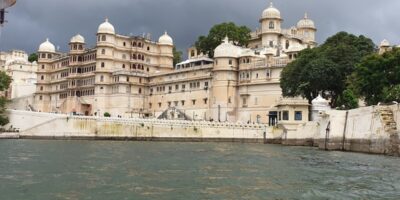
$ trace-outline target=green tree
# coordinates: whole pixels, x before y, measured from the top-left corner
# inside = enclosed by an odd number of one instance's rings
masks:
[[[178,51],[175,46],[173,49],[173,56],[174,56],[173,60],[173,64],[174,66],[182,61],[182,53],[183,55],[182,51]]]
[[[111,117],[111,114],[107,112],[105,112],[104,115],[104,117]]]
[[[1,96],[0,99],[0,125],[2,126],[8,124],[9,121],[7,116],[6,115],[6,107],[7,99],[3,96]],[[11,77],[6,74],[4,71],[0,72],[0,91],[3,92],[7,90],[11,82]]]
[[[30,61],[31,63],[36,61],[37,63],[38,59],[38,55],[35,53],[33,53],[29,55],[28,59],[29,63]]]
[[[281,75],[281,88],[285,97],[290,97],[301,96],[307,99],[311,103],[312,99],[316,98],[320,91],[331,99],[331,106],[336,108],[338,96],[343,95],[348,86],[348,78],[353,72],[357,63],[365,56],[371,54],[376,49],[371,39],[361,36],[357,36],[343,32],[339,32],[325,41],[325,43],[318,47],[311,49],[306,49],[301,52],[296,60],[286,66]]]
[[[342,94],[338,96],[337,104],[339,107],[339,109],[343,109],[346,110],[358,108],[358,99],[357,97],[351,89],[345,89]]]
[[[221,44],[222,40],[227,36],[231,40],[233,41],[235,45],[242,46],[247,46],[249,41],[251,37],[250,35],[251,31],[248,27],[244,26],[238,26],[232,22],[224,23],[215,25],[211,28],[207,36],[199,36],[199,37],[195,44],[196,48],[203,53],[208,54],[211,59],[214,55],[214,51],[217,46]]]
[[[375,54],[365,57],[357,66],[351,78],[351,84],[354,89],[358,95],[363,97],[368,105],[375,105],[382,102],[400,101],[400,91],[400,49],[396,48],[391,51],[387,52],[382,55]]]

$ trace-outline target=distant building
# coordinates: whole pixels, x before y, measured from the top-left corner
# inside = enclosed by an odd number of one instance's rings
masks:
[[[32,96],[36,91],[36,85],[37,78],[36,74],[37,68],[37,62],[31,63],[28,60],[28,55],[26,52],[19,50],[13,50],[9,52],[0,52],[0,70],[6,72],[13,79],[8,91],[4,94],[10,99],[14,99],[23,97]]]
[[[194,48],[188,48],[188,59],[173,67],[173,39],[166,33],[154,42],[148,38],[127,36],[116,34],[113,26],[107,20],[98,27],[96,48],[86,49],[84,37],[77,35],[70,40],[70,53],[60,53],[55,51],[54,45],[47,41],[40,45],[38,52],[39,56],[38,79],[35,101],[35,109],[44,112],[79,113],[86,115],[102,115],[107,112],[116,117],[151,117],[200,120],[255,122],[260,123],[275,122],[278,118],[278,106],[281,101],[282,92],[279,84],[281,71],[285,66],[296,58],[299,51],[316,46],[315,37],[316,29],[312,20],[306,15],[296,26],[289,29],[281,29],[282,19],[279,11],[272,5],[264,10],[260,19],[261,29],[254,31],[248,48],[236,46],[226,38],[215,50],[215,59],[210,59]],[[293,119],[304,119],[306,118],[297,116]],[[293,113],[300,113],[293,109]]]

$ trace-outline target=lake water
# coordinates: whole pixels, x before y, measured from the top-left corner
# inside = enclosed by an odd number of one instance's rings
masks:
[[[150,199],[344,199],[400,199],[400,158],[350,153],[320,151],[314,148],[288,147],[274,145],[227,143],[183,143],[137,142],[87,141],[50,141],[28,140],[0,140],[0,200],[35,199],[41,200],[50,199],[91,199],[95,200]]]

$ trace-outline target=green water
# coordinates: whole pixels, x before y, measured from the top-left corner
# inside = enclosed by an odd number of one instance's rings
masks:
[[[0,200],[35,199],[41,200],[50,199],[91,199],[95,200],[128,199],[400,199],[400,159],[389,157],[350,153],[320,151],[312,148],[290,147],[256,144],[220,143],[169,143],[90,141],[42,141],[20,140],[0,140]]]

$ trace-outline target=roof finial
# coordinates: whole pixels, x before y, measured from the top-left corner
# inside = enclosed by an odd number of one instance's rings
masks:
[[[46,42],[49,42],[49,38],[46,38]]]
[[[109,20],[107,16],[106,15],[105,22],[108,22]]]
[[[223,40],[224,43],[229,43],[229,39],[227,35],[226,35],[224,39]]]
[[[274,7],[273,2],[271,0],[270,5],[271,8]]]
[[[305,12],[304,19],[308,19],[308,14],[309,13]]]
[[[164,35],[168,35],[168,33],[165,29],[164,34]]]

